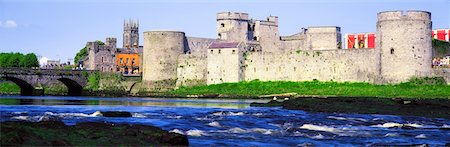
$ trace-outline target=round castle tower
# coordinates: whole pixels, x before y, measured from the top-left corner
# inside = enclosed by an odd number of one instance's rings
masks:
[[[239,42],[248,40],[248,24],[249,18],[247,13],[229,12],[220,12],[222,13],[217,13],[217,23],[218,39]]]
[[[143,66],[143,82],[153,82],[165,80],[177,80],[177,61],[179,56],[184,53],[185,49],[186,49],[185,34],[184,32],[172,31],[149,31],[145,32],[144,31]]]
[[[432,73],[432,68],[431,64],[432,60],[431,31],[432,27],[431,16],[431,12],[419,11],[408,11],[404,14],[403,11],[387,11],[378,13],[377,32],[376,46],[381,49],[381,71],[382,81],[386,83],[396,83],[408,81],[412,77],[421,77],[428,76]]]

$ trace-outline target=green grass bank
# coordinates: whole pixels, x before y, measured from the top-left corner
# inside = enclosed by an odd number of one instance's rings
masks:
[[[216,95],[258,97],[258,96],[275,94],[294,93],[298,96],[308,97],[309,96],[325,96],[348,97],[368,97],[391,98],[450,98],[450,85],[449,85],[442,81],[444,79],[434,78],[426,78],[424,79],[413,79],[405,83],[390,85],[378,85],[367,83],[348,83],[311,81],[303,82],[272,81],[264,82],[256,80],[247,82],[231,83],[227,83],[212,85],[207,85],[188,87],[182,87],[178,89],[166,92],[169,95],[178,95],[182,96],[191,95]]]
[[[15,94],[20,94],[20,87],[17,85],[11,82],[0,82],[0,93]]]

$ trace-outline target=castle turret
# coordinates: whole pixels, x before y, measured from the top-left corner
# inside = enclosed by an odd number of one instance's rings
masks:
[[[178,57],[186,51],[186,40],[184,32],[172,31],[148,31],[144,33],[144,43],[143,66],[143,81],[147,83],[154,84],[161,81],[168,82],[169,86],[176,86],[174,85],[170,85],[171,82],[175,83],[177,76]]]
[[[117,39],[115,38],[106,38],[106,40],[105,45],[108,46],[109,50],[110,48],[111,55],[114,55],[116,53],[117,49],[116,43],[117,45]]]
[[[278,17],[276,16],[270,16],[265,20],[256,20],[252,22],[254,26],[251,26],[253,32],[252,34],[253,36],[251,40],[258,41],[261,46],[262,50],[265,52],[278,52],[280,51],[280,47],[279,43],[280,39],[278,27]]]
[[[124,24],[123,41],[123,48],[135,48],[139,47],[139,23],[138,21],[136,22],[130,20],[129,22],[125,22],[124,20]]]
[[[217,14],[217,23],[218,39],[231,41],[238,42],[247,41],[249,37],[248,38],[249,28],[249,22],[248,24],[249,18],[247,13],[229,12],[223,12]]]
[[[387,11],[378,13],[377,32],[376,46],[381,49],[381,71],[380,73],[383,78],[382,81],[389,83],[395,83],[404,82],[413,77],[420,77],[429,76],[432,71],[431,61],[432,61],[431,33],[432,25],[430,12],[420,11],[408,11],[404,14],[403,11]]]
[[[99,51],[99,45],[98,43],[94,41],[95,42],[87,42],[86,47],[88,51],[88,55],[89,61],[88,63],[84,63],[86,68],[90,70],[94,70],[95,68],[96,53]]]

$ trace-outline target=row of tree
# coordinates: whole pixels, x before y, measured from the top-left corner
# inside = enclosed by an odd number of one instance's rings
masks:
[[[22,67],[26,68],[35,67],[39,67],[39,63],[37,58],[35,54],[33,53],[25,54],[25,55],[21,53],[0,53],[0,67]]]

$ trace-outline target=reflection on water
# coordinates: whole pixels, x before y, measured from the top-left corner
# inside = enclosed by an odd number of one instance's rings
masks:
[[[35,97],[13,96],[2,96],[0,99],[0,104],[5,105],[106,105],[104,106],[111,105],[136,106],[160,106],[183,107],[205,107],[228,108],[244,108],[249,107],[249,104],[253,102],[266,102],[269,100],[243,99],[197,99],[163,98],[106,98],[84,97],[62,97],[58,96],[44,97]]]

